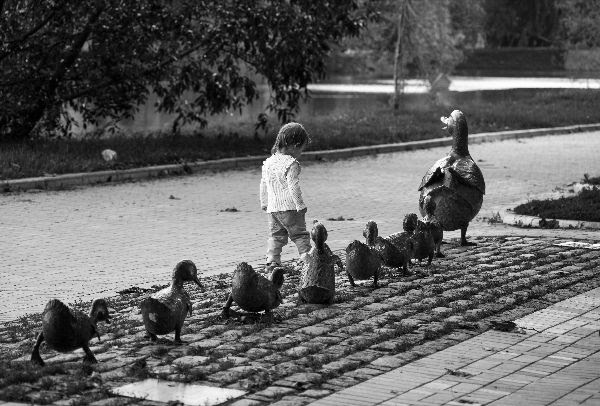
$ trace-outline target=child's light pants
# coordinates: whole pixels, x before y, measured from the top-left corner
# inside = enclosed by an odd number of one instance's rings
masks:
[[[298,212],[294,210],[286,211],[268,213],[270,236],[267,243],[267,263],[275,262],[281,265],[281,255],[282,247],[288,243],[288,237],[294,242],[301,257],[311,249],[310,237],[309,233],[306,229],[305,212]]]

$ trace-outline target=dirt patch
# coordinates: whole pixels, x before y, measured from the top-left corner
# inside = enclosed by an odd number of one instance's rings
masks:
[[[539,200],[534,200],[518,206],[513,209],[516,214],[540,217],[544,219],[558,219],[582,221],[600,222],[600,189],[584,190],[577,195],[555,199]]]

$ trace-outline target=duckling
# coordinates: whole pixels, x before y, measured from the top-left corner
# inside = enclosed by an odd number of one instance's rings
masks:
[[[187,315],[192,315],[192,305],[190,297],[184,288],[184,282],[189,281],[195,282],[201,289],[202,287],[197,275],[198,271],[194,263],[189,260],[183,260],[176,265],[172,273],[172,281],[170,286],[157,292],[150,297],[145,298],[140,305],[144,324],[149,338],[153,341],[157,341],[157,335],[163,335],[175,331],[175,335],[174,342],[179,344],[183,343],[180,337],[184,321]]]
[[[432,261],[434,255],[435,245],[433,236],[431,230],[431,225],[420,220],[419,219],[416,230],[411,238],[414,243],[414,258],[420,260],[427,258],[428,260],[428,265],[430,265]]]
[[[346,248],[346,270],[351,286],[356,286],[353,279],[364,280],[374,277],[373,287],[377,287],[379,271],[381,267],[381,259],[378,253],[367,245],[357,240],[353,240]]]
[[[222,312],[223,316],[228,318],[231,305],[235,301],[239,307],[248,312],[256,312],[265,311],[265,315],[271,315],[271,310],[282,304],[282,297],[280,290],[284,281],[284,267],[275,267],[271,275],[270,280],[255,272],[253,268],[246,261],[238,264],[233,274],[231,291]]]
[[[403,232],[400,232],[389,235],[387,238],[389,241],[400,249],[404,249],[406,241],[413,235],[418,223],[418,215],[414,213],[406,214],[403,220]]]
[[[454,110],[449,117],[441,117],[441,121],[445,123],[445,128],[453,138],[453,145],[448,155],[440,159],[431,167],[423,178],[418,190],[420,191],[419,208],[422,216],[426,216],[425,201],[428,196],[436,206],[430,217],[435,218],[446,232],[461,229],[461,246],[477,245],[466,240],[466,232],[470,222],[480,210],[485,192],[485,183],[483,175],[480,169],[469,154],[468,145],[468,128],[466,118],[460,110]]]
[[[391,267],[398,268],[402,267],[404,275],[408,274],[407,264],[410,260],[412,248],[412,242],[407,241],[404,245],[403,249],[401,249],[395,245],[389,240],[378,235],[378,227],[375,221],[372,220],[367,223],[363,232],[363,235],[366,239],[366,243],[370,248],[378,253],[384,265]]]
[[[436,219],[433,215],[435,208],[435,204],[430,196],[426,196],[424,205],[426,214],[424,218],[424,222],[429,223],[431,233],[433,237],[435,248],[435,257],[442,258],[446,256],[441,252],[441,246],[443,238],[443,229],[440,223]]]
[[[410,261],[414,256],[414,243],[411,238],[416,228],[418,220],[418,216],[414,213],[410,213],[405,215],[403,222],[403,232],[400,232],[389,235],[386,239],[399,249],[407,258],[407,266],[412,266]]]
[[[328,235],[326,228],[323,224],[315,220],[310,234],[315,246],[307,253],[301,273],[300,282],[299,299],[304,302],[318,304],[332,304],[335,296],[335,278],[334,265],[337,264],[340,269],[344,269],[339,257],[333,253],[325,242]]]
[[[46,341],[47,346],[59,352],[69,352],[82,347],[85,353],[84,362],[91,363],[98,363],[88,344],[92,337],[97,336],[100,341],[100,335],[97,328],[97,322],[103,321],[110,325],[110,320],[109,309],[107,303],[104,299],[97,299],[93,301],[89,316],[78,310],[71,309],[57,299],[52,299],[46,305],[42,315],[42,330],[39,334],[36,342],[32,351],[31,361],[41,366],[45,365],[39,353],[39,348],[43,341]]]

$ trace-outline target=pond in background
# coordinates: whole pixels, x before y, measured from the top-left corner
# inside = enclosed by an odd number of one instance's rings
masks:
[[[317,83],[308,86],[311,97],[301,103],[301,108],[296,120],[303,121],[313,117],[344,114],[365,106],[376,107],[387,105],[394,90],[393,81],[388,79],[356,83],[343,83],[349,80],[344,80],[334,83]],[[534,89],[568,88],[573,89],[600,89],[600,79],[543,78],[493,77],[458,77],[451,77],[450,91],[456,92],[515,89],[519,88]],[[172,114],[157,112],[154,107],[156,96],[152,95],[145,104],[140,107],[134,118],[119,122],[118,127],[126,133],[169,131],[176,116]],[[259,98],[241,111],[209,117],[209,128],[234,127],[246,123],[254,123],[258,115],[264,111],[268,103],[269,89],[267,85],[258,85]],[[404,94],[425,97],[429,87],[424,80],[410,79],[405,82]]]

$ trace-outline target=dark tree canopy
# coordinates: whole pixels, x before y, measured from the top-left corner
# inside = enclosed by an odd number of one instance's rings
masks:
[[[192,122],[204,124],[210,115],[239,109],[257,97],[255,78],[264,77],[271,88],[272,96],[270,108],[277,113],[280,120],[285,121],[295,112],[308,84],[323,76],[330,44],[344,37],[357,35],[366,19],[374,15],[358,1],[338,0],[319,1],[305,0],[80,0],[73,2],[57,0],[0,0],[0,139],[23,139],[44,131],[53,131],[60,127],[67,130],[71,120],[65,112],[68,107],[81,115],[84,123],[95,123],[103,117],[118,119],[131,116],[139,104],[144,103],[151,92],[158,96],[157,110],[177,114],[176,126]]]
[[[486,43],[492,47],[536,47],[553,45],[557,39],[559,14],[554,0],[486,0],[484,5],[486,14],[485,25]]]

